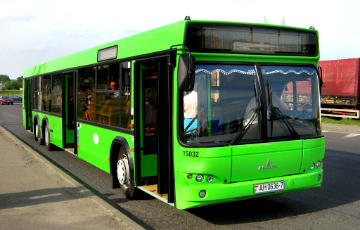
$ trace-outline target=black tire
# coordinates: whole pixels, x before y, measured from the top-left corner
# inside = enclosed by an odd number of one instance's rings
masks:
[[[116,164],[116,177],[120,185],[120,187],[125,195],[128,199],[135,199],[135,195],[136,191],[134,184],[134,170],[132,158],[130,157],[129,156],[124,147],[121,147],[118,156]]]
[[[54,145],[52,144],[51,143],[50,131],[48,125],[46,125],[45,128],[44,139],[44,143],[46,147],[49,150],[47,151],[52,151],[54,149]]]

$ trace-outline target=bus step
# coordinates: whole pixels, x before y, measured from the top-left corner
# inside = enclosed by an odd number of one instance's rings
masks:
[[[74,150],[74,148],[65,148],[64,150],[74,155],[75,155]]]
[[[168,201],[168,194],[159,194],[157,190],[157,184],[153,184],[151,185],[147,185],[139,186],[138,188],[147,193],[154,196],[167,203]]]

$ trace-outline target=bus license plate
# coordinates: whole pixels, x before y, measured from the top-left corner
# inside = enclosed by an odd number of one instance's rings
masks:
[[[276,182],[271,182],[260,184],[255,184],[254,187],[254,194],[258,194],[263,193],[277,191],[284,190],[284,181],[278,181]]]

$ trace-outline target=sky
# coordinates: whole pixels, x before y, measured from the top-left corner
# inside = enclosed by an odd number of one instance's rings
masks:
[[[99,1],[71,0],[0,0],[0,74],[8,75],[12,79],[22,76],[24,69],[39,64],[89,48],[154,28],[182,20],[188,15],[194,20],[214,20],[264,23],[264,16],[271,24],[280,24],[284,18],[286,25],[305,28],[313,26],[319,31],[321,60],[328,60],[352,58],[360,57],[360,12],[360,0],[344,0],[340,1],[328,0],[300,0],[296,1],[288,0],[184,0],[180,1],[162,0],[103,0]]]

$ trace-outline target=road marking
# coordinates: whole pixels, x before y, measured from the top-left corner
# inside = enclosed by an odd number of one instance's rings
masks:
[[[353,137],[360,136],[360,134],[349,134],[344,137],[350,138]]]

